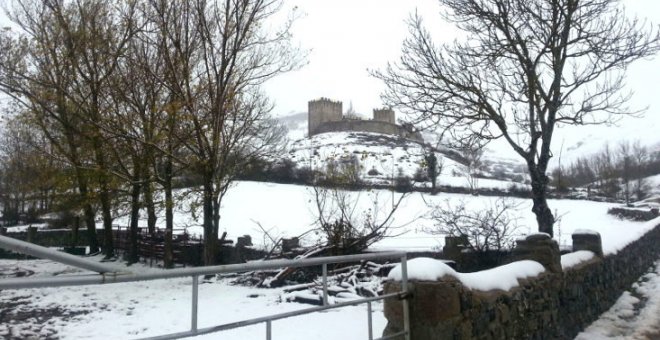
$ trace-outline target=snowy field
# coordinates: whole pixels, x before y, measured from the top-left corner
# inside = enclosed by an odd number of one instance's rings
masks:
[[[314,196],[311,187],[246,181],[239,182],[229,190],[221,208],[220,233],[226,231],[230,240],[249,233],[256,247],[268,247],[267,238],[257,225],[257,222],[273,236],[293,237],[305,234],[303,242],[310,244],[319,241],[321,236],[309,231],[314,228],[317,214],[314,209]],[[445,244],[443,238],[428,231],[435,225],[429,214],[433,206],[465,202],[467,208],[477,210],[492,206],[501,198],[495,197],[440,193],[434,197],[428,194],[413,193],[405,198],[395,215],[392,227],[392,234],[402,234],[398,237],[381,240],[372,246],[372,250],[399,250],[416,251],[437,250]],[[615,253],[625,245],[635,240],[651,228],[652,224],[621,220],[605,212],[617,204],[575,200],[549,200],[549,206],[560,220],[555,226],[555,235],[562,246],[571,246],[571,233],[577,229],[594,229],[602,234],[604,252],[608,254]],[[392,198],[397,199],[399,194],[381,190],[354,192],[357,215],[371,208],[381,219],[391,205]],[[531,199],[509,198],[516,207],[512,214],[517,220],[520,236],[536,231],[536,221],[531,209]],[[195,219],[182,207],[175,217],[175,227],[193,234],[201,234],[201,216]],[[115,224],[128,225],[128,218],[119,218]],[[164,227],[164,217],[159,218],[159,227]]]
[[[0,292],[0,311],[11,313],[13,322],[0,324],[0,338],[14,339],[59,337],[65,339],[137,338],[187,330],[190,325],[191,279],[171,279],[148,282],[115,284],[111,285],[6,291]],[[250,182],[238,182],[228,193],[222,208],[221,231],[226,231],[231,239],[244,234],[251,234],[256,245],[264,238],[257,222],[275,236],[296,236],[311,230],[315,219],[311,189],[303,186]],[[259,289],[232,285],[225,279],[214,280],[200,285],[199,328],[308,307],[303,304],[286,302],[287,293],[280,289]],[[432,206],[438,204],[455,204],[464,201],[469,209],[482,209],[495,203],[498,198],[441,193],[436,196],[416,193],[406,197],[394,218],[394,232],[402,235],[380,241],[372,246],[372,250],[432,250],[442,246],[442,238],[427,231],[434,223],[428,216]],[[622,221],[605,213],[613,204],[586,201],[550,200],[549,205],[561,219],[554,232],[562,245],[570,245],[571,233],[577,229],[592,229],[601,232],[605,254],[614,253],[641,236],[660,221],[640,222]],[[274,339],[367,339],[366,306],[341,309],[273,322]],[[0,260],[0,277],[16,271],[34,272],[34,276],[81,275],[80,270],[42,260],[27,261],[15,260]],[[394,194],[388,191],[358,192],[356,211],[363,211],[378,202],[384,213]],[[529,200],[513,199],[521,235],[535,231],[535,220]],[[265,324],[222,333],[222,339],[265,339]],[[636,290],[649,293],[645,306],[657,310],[660,285],[656,276],[650,275],[645,281],[652,282]],[[176,215],[176,225],[192,233],[200,233],[199,221],[182,208]],[[386,324],[382,311],[382,304],[373,304],[374,334],[381,334]],[[137,264],[126,269],[121,263],[115,263],[119,268],[136,272],[160,271]],[[311,232],[303,240],[310,245],[319,240],[320,236]],[[624,296],[622,311],[636,302]],[[213,334],[199,338],[214,339],[219,335]],[[119,218],[118,224],[127,223]]]

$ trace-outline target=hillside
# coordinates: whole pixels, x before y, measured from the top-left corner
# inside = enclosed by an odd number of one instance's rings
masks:
[[[465,161],[461,154],[455,150],[444,147],[435,148],[427,144],[422,144],[399,137],[382,134],[362,132],[347,132],[325,133],[307,138],[307,114],[303,112],[279,118],[280,122],[288,129],[289,146],[288,153],[285,157],[294,162],[298,168],[307,168],[315,170],[326,170],[329,161],[346,162],[356,158],[359,163],[362,180],[374,184],[388,184],[395,178],[401,175],[414,179],[416,173],[423,170],[425,154],[434,149],[437,157],[444,166],[438,184],[462,187],[467,187]],[[481,182],[481,186],[492,188],[508,188],[512,182],[523,183],[526,178],[523,164],[514,159],[508,158],[486,150],[481,162],[480,176],[485,177]]]

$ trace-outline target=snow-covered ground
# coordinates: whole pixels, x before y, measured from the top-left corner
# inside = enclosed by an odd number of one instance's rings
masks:
[[[190,278],[102,285],[40,289],[6,290],[0,292],[0,313],[5,313],[10,322],[0,323],[0,339],[37,339],[48,338],[75,339],[121,339],[140,338],[190,330],[191,295],[192,283]],[[214,280],[199,285],[199,314],[198,328],[206,327],[310,307],[304,304],[285,302],[287,294],[280,289],[259,289],[232,285],[226,280]],[[274,321],[272,327],[273,339],[367,339],[367,305],[361,305]],[[0,260],[0,277],[18,269],[35,273],[33,277],[72,275],[83,274],[78,269],[44,260]],[[194,339],[217,339],[240,340],[265,338],[265,323],[253,326],[201,336]],[[375,334],[381,334],[386,324],[381,303],[374,303],[372,314]],[[127,268],[119,264],[114,264],[122,269],[137,272],[159,271],[138,264]]]
[[[629,291],[624,292],[612,307],[576,337],[576,340],[598,340],[613,339],[646,340],[660,339],[660,260],[658,260],[650,272],[642,277],[633,285]]]
[[[230,240],[248,233],[256,247],[269,245],[257,222],[273,236],[293,237],[303,234],[314,228],[316,217],[313,190],[304,186],[245,181],[239,182],[229,190],[221,208],[220,233],[226,231]],[[464,200],[468,209],[478,210],[494,205],[499,198],[495,197],[440,193],[435,196],[413,192],[404,200],[394,216],[392,234],[402,234],[397,237],[384,239],[372,245],[372,250],[434,250],[444,245],[443,238],[428,231],[434,227],[434,221],[428,216],[434,205],[455,205]],[[609,208],[617,205],[609,203],[569,200],[549,200],[549,206],[560,220],[556,225],[555,235],[562,246],[571,245],[571,233],[577,229],[594,229],[602,234],[603,248],[606,254],[614,253],[653,227],[653,223],[646,223],[621,220],[605,213]],[[386,190],[351,192],[356,202],[356,215],[371,209],[382,216],[389,208],[393,198],[397,200],[398,195]],[[513,215],[517,220],[520,235],[536,231],[535,215],[531,211],[531,199],[509,198],[516,207]],[[175,217],[175,227],[186,229],[190,234],[201,234],[201,215],[195,218],[182,207]],[[302,241],[310,244],[318,241],[321,235],[312,232],[306,234]],[[128,218],[119,218],[116,223],[122,225],[128,225]],[[157,222],[164,228],[164,219],[162,215]]]
[[[417,172],[424,171],[425,157],[429,148],[416,142],[398,137],[384,134],[363,132],[332,132],[319,134],[311,137],[295,140],[289,147],[289,152],[286,157],[295,162],[298,168],[307,168],[321,171],[325,171],[329,162],[348,162],[352,160],[356,161],[360,168],[360,179],[368,183],[389,185],[393,179],[402,176],[414,179]],[[456,187],[469,187],[465,166],[456,160],[457,152],[447,149],[442,149],[443,152],[436,152],[437,161],[442,164],[442,170],[438,180],[438,185],[446,185]],[[483,165],[480,172],[488,177],[496,172],[500,174],[511,174],[520,173],[520,164],[507,159],[501,159],[494,156],[483,160]],[[507,190],[514,185],[525,186],[522,182],[524,176],[519,176],[521,182],[516,182],[504,180],[480,179],[478,185],[482,189],[490,188],[494,189]]]
[[[186,330],[190,324],[191,279],[172,279],[156,281],[95,286],[3,291],[0,295],[0,311],[11,314],[12,322],[0,324],[0,338],[45,338],[57,336],[66,339],[136,338]],[[222,207],[221,231],[226,231],[231,238],[251,233],[257,247],[263,236],[257,222],[274,236],[297,236],[312,228],[315,218],[312,189],[302,186],[239,181],[228,193]],[[200,286],[200,327],[204,327],[308,307],[299,303],[286,302],[286,294],[280,289],[257,289],[232,285],[226,280],[213,280]],[[562,245],[570,245],[571,233],[578,229],[593,229],[601,234],[605,254],[615,253],[659,223],[660,218],[646,223],[620,220],[605,213],[613,204],[586,201],[550,200],[549,205],[560,219],[556,226],[556,236]],[[372,246],[373,250],[397,249],[408,250],[431,250],[443,245],[442,237],[429,233],[428,228],[433,228],[433,221],[427,217],[433,205],[465,202],[468,209],[482,209],[496,203],[497,197],[490,197],[440,193],[436,196],[414,193],[404,200],[394,219],[394,233],[406,232],[396,237],[382,240]],[[366,306],[347,308],[273,322],[273,336],[277,339],[363,339],[367,337]],[[46,261],[0,260],[0,276],[19,271],[40,276],[80,275],[79,270]],[[377,203],[384,212],[398,194],[376,190],[358,193],[356,211],[361,212]],[[535,232],[535,220],[529,200],[512,199],[521,234]],[[265,325],[258,325],[221,334],[224,339],[255,339],[265,337]],[[194,218],[182,208],[176,215],[176,224],[192,233],[200,233],[199,218]],[[380,334],[386,323],[381,304],[374,304],[374,334]],[[322,236],[309,232],[304,239],[308,244],[316,241]],[[158,270],[135,265],[126,269],[140,272]],[[213,339],[219,336],[214,334],[203,338]],[[118,224],[127,223],[119,218]]]

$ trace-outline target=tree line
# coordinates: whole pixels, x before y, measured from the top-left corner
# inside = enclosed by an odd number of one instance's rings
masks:
[[[165,266],[172,266],[171,254],[176,182],[181,177],[195,177],[203,219],[205,264],[214,263],[220,222],[220,206],[228,188],[248,160],[277,154],[283,146],[284,130],[270,118],[272,103],[261,90],[261,85],[275,75],[295,69],[304,61],[305,53],[292,46],[290,30],[294,16],[278,21],[276,15],[282,8],[281,0],[181,0],[130,0],[115,2],[99,0],[13,0],[6,5],[6,12],[14,27],[0,31],[0,90],[11,98],[2,136],[0,175],[3,208],[5,213],[14,211],[66,209],[80,212],[92,252],[99,250],[96,234],[96,220],[100,215],[104,230],[103,251],[106,257],[114,256],[112,224],[119,208],[126,207],[130,217],[130,237],[129,262],[136,262],[139,211],[147,210],[149,233],[155,231],[158,203],[165,211]]]
[[[623,141],[615,146],[606,145],[598,153],[578,158],[567,165],[560,165],[552,170],[552,185],[560,192],[567,192],[569,188],[586,187],[591,192],[610,198],[622,198],[627,204],[632,200],[641,200],[645,198],[648,192],[648,185],[644,178],[654,175],[660,174],[660,153],[651,151],[639,142]]]

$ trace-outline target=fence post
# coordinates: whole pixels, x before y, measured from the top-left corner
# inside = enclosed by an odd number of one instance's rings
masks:
[[[407,256],[408,255],[404,254],[401,259],[401,267],[402,275],[401,288],[403,295],[403,301],[402,301],[404,329],[405,335],[405,340],[411,340],[410,327],[409,312],[408,289],[408,285],[407,260]]]
[[[367,302],[368,322],[368,338],[369,340],[373,340],[372,318],[372,304],[369,300],[369,302]]]
[[[322,266],[322,272],[323,292],[323,305],[326,306],[328,305],[328,296],[327,277],[327,263],[323,263]]]
[[[192,287],[192,306],[191,327],[191,331],[195,333],[197,332],[197,325],[198,303],[198,276],[194,274],[193,278]]]

